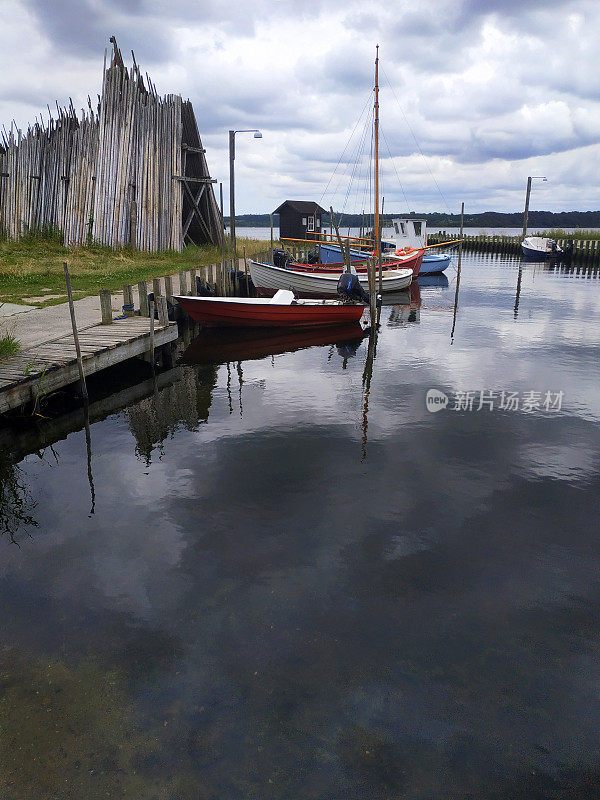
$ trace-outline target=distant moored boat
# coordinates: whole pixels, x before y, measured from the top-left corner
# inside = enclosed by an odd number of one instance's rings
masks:
[[[524,255],[530,257],[537,257],[546,258],[560,255],[564,252],[558,245],[555,240],[545,237],[531,236],[523,239],[522,244],[522,250]]]

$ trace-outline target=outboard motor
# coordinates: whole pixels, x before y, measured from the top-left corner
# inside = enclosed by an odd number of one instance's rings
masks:
[[[360,302],[369,306],[370,299],[368,294],[362,287],[356,274],[344,272],[340,277],[338,281],[337,288],[338,293],[344,301],[349,303]]]
[[[273,262],[274,266],[280,267],[284,267],[293,260],[289,256],[283,249],[273,249]]]

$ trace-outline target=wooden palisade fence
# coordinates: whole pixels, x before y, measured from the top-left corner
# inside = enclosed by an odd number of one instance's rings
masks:
[[[60,229],[68,246],[94,241],[112,247],[131,245],[142,250],[182,249],[184,242],[220,244],[223,236],[223,227],[191,103],[176,95],[159,96],[149,76],[145,81],[133,57],[133,67],[127,70],[114,37],[110,65],[104,64],[102,90],[96,112],[88,97],[88,108],[77,114],[72,104],[67,108],[57,108],[56,118],[49,112],[49,122],[40,120],[23,132],[14,125],[0,133],[0,233],[15,241],[30,232]]]

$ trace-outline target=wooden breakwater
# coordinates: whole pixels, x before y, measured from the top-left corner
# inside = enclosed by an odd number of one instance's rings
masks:
[[[503,253],[507,254],[522,255],[521,243],[522,236],[486,235],[481,235],[463,237],[463,250],[477,252]],[[560,238],[555,240],[564,253],[556,257],[561,260],[571,260],[577,263],[593,266],[600,266],[600,240],[584,240],[564,238]],[[428,235],[428,244],[432,245],[459,238],[454,231],[442,231],[438,233]]]
[[[68,108],[57,107],[54,114],[48,106],[48,121],[41,117],[24,132],[13,125],[0,131],[0,234],[14,241],[29,233],[47,230],[61,230],[66,246],[95,242],[112,247],[130,245],[146,251],[182,250],[184,242],[221,244],[223,236],[223,226],[191,103],[176,95],[159,96],[147,73],[144,79],[133,55],[133,67],[126,68],[114,36],[108,66],[105,53],[102,88],[96,109],[88,96],[88,108],[77,113],[71,100]]]

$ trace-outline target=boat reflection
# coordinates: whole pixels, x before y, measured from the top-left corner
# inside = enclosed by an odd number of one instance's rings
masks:
[[[419,284],[417,281],[413,281],[410,287],[405,291],[392,294],[385,296],[383,302],[384,306],[392,306],[387,323],[389,327],[402,327],[409,323],[419,323],[420,319],[421,297]]]
[[[335,325],[306,329],[285,330],[277,329],[226,329],[208,328],[192,341],[183,354],[182,361],[187,364],[238,362],[257,359],[316,346],[337,345],[341,354],[350,355],[349,347],[358,346],[368,332],[357,322],[340,325]]]
[[[444,274],[434,274],[430,275],[418,275],[418,285],[421,287],[428,287],[449,288],[449,282],[448,277]]]

